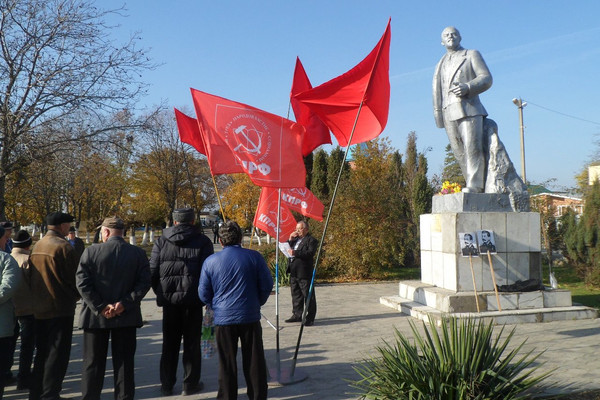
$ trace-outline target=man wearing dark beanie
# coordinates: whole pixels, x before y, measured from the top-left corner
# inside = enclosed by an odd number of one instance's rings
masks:
[[[19,326],[19,334],[21,341],[19,356],[19,369],[17,377],[17,390],[23,390],[28,389],[31,377],[31,369],[33,358],[35,343],[34,322],[32,293],[26,278],[29,274],[29,264],[30,248],[32,244],[32,238],[26,230],[19,230],[16,235],[13,244],[11,255],[17,262],[23,275],[23,282],[18,288],[13,298],[13,302],[15,307],[15,314],[17,318]]]
[[[183,395],[191,395],[202,390],[203,384],[200,380],[202,355],[201,351],[202,311],[203,304],[198,295],[198,287],[201,269],[204,260],[214,252],[213,243],[194,224],[195,217],[193,209],[189,208],[174,209],[173,216],[174,226],[164,230],[162,236],[157,239],[153,247],[150,262],[152,281],[152,287],[155,292],[158,306],[163,307],[163,341],[160,365],[161,395],[166,396],[172,395],[177,373],[178,359],[182,337],[183,339]]]
[[[74,218],[70,215],[62,212],[54,212],[46,216],[47,233],[34,247],[30,256],[30,268],[31,272],[30,285],[32,291],[33,309],[35,321],[35,334],[37,339],[33,373],[29,396],[29,400],[48,399],[58,399],[69,362],[76,302],[80,297],[74,280],[78,264],[78,258],[74,248],[64,239]]]

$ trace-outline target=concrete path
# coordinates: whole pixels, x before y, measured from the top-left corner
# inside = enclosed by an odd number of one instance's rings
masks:
[[[352,366],[369,355],[376,355],[374,348],[383,340],[394,341],[394,327],[404,334],[412,336],[408,317],[378,303],[380,296],[398,293],[398,283],[363,283],[353,284],[319,285],[316,289],[318,308],[315,326],[305,327],[296,366],[297,375],[306,374],[308,378],[302,382],[290,385],[269,385],[269,399],[358,399],[348,381],[359,378]],[[527,339],[524,350],[546,351],[538,361],[544,364],[543,371],[557,369],[547,382],[556,385],[546,393],[566,393],[582,390],[600,389],[600,319],[594,320],[572,321],[514,325],[516,332],[511,344],[516,345]],[[151,291],[143,303],[143,314],[147,324],[139,330],[136,359],[136,399],[161,399],[158,368],[162,343],[161,326],[161,309],[157,307]],[[273,373],[277,371],[277,359],[281,360],[280,371],[289,372],[298,336],[300,325],[282,322],[292,314],[289,288],[282,286],[278,299],[280,327],[280,351],[277,357],[275,332],[263,318],[263,333],[268,364]],[[82,334],[75,330],[71,360],[62,395],[67,398],[80,398]],[[206,388],[201,394],[187,397],[173,396],[168,399],[215,399],[217,387],[217,362],[216,357],[203,361],[202,378]],[[262,312],[272,323],[276,325],[276,297],[272,295]],[[109,359],[103,399],[112,399],[112,367]],[[27,399],[27,392],[16,392],[12,386],[7,388],[4,399]],[[242,375],[240,362],[240,398],[245,398],[245,383]],[[175,393],[181,393],[181,381],[175,385]],[[12,371],[16,373],[16,364]]]

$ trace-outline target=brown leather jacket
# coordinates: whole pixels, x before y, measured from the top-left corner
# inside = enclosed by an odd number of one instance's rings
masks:
[[[33,311],[36,319],[47,319],[74,315],[76,303],[80,296],[76,288],[75,277],[78,264],[78,256],[75,250],[65,238],[56,231],[49,230],[45,236],[39,241],[35,245],[30,256],[31,277],[30,286],[33,298]]]

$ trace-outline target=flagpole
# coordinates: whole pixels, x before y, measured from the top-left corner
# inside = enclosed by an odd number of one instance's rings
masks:
[[[254,222],[253,221],[251,228],[250,243],[248,248],[251,249],[252,247],[252,242],[256,226],[255,228]],[[257,209],[256,207],[255,216],[258,212],[258,210],[259,204],[257,204]],[[260,203],[260,196],[259,199],[258,203]],[[257,241],[257,246],[258,244],[258,239]]]
[[[277,380],[280,381],[281,379],[280,351],[280,344],[279,321],[279,301],[278,303],[279,295],[279,249],[280,227],[281,201],[281,188],[278,188],[277,225],[276,233],[275,256],[275,305],[276,327],[276,346]]]
[[[300,345],[309,305],[312,297],[315,277],[320,258],[321,252],[329,222],[336,197],[337,191],[343,170],[345,161],[347,158],[359,117],[364,102],[364,98],[360,104],[357,113],[351,132],[343,159],[342,160],[336,183],[325,222],[315,261],[312,277],[306,302],[305,302],[304,307],[300,329],[293,359],[291,371],[291,375],[293,378],[295,372],[298,354]]]
[[[220,197],[218,189],[216,183],[215,176],[211,174],[211,175],[214,187],[216,193],[219,206],[223,220],[224,221],[226,220],[223,208]]]

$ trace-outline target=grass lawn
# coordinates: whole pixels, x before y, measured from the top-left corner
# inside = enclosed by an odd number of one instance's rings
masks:
[[[557,280],[559,288],[571,291],[573,302],[582,304],[583,305],[600,309],[600,288],[587,287],[580,277],[577,276],[575,269],[566,263],[553,267],[554,274]],[[543,265],[544,284],[549,286],[549,274],[547,265]]]

